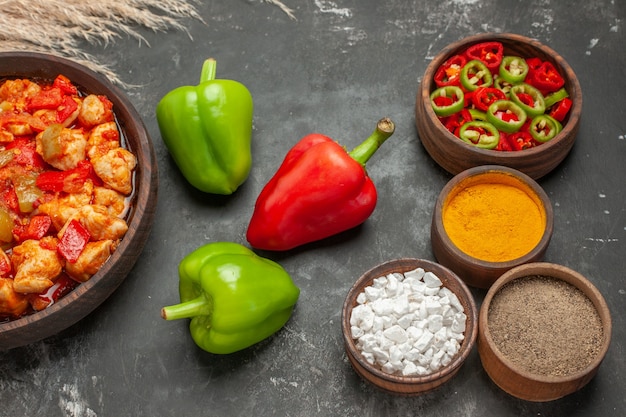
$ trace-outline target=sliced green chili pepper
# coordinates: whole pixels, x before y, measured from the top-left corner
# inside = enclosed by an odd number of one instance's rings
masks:
[[[561,123],[552,117],[548,115],[542,114],[544,115],[539,115],[532,119],[530,124],[529,131],[531,135],[536,141],[541,142],[546,142],[552,139],[561,131],[562,127]]]
[[[461,71],[461,83],[464,88],[469,91],[473,91],[480,87],[490,87],[493,83],[493,78],[491,72],[483,62],[479,60],[471,60],[465,64]]]
[[[569,97],[567,90],[564,88],[559,89],[559,90],[549,94],[544,97],[545,107],[548,108],[552,107],[553,105],[562,100]]]
[[[505,95],[508,99],[510,96],[510,90],[513,85],[513,84],[508,82],[498,75],[497,75],[495,76],[494,77],[494,87],[499,89],[504,92]]]
[[[464,92],[457,86],[445,86],[437,89],[431,93],[430,99],[434,111],[437,116],[442,117],[449,116],[462,110],[464,106]]]
[[[528,64],[526,62],[523,58],[516,56],[505,56],[502,60],[500,64],[498,73],[500,77],[511,84],[515,84],[523,82],[527,75],[529,70]]]
[[[543,94],[536,88],[528,84],[523,83],[512,86],[510,92],[510,99],[524,110],[529,117],[534,117],[544,113],[546,108]]]
[[[512,101],[504,100],[499,100],[490,105],[486,114],[488,122],[495,126],[499,131],[510,133],[518,131],[524,124],[526,122],[527,116],[523,109]]]
[[[470,114],[473,121],[487,121],[486,114],[485,112],[475,109],[469,109]]]
[[[494,125],[488,122],[478,121],[472,121],[461,125],[459,132],[460,139],[479,148],[486,149],[493,149],[498,145],[500,137],[498,130]]]

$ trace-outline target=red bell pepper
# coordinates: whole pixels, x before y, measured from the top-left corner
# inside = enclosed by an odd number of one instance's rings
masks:
[[[36,215],[30,218],[28,224],[18,226],[14,229],[14,233],[17,235],[18,241],[22,242],[31,239],[40,240],[47,234],[50,229],[52,223],[51,218],[47,215],[42,214],[40,215]]]
[[[319,134],[310,134],[301,139],[287,154],[278,170],[263,189],[258,197],[247,231],[247,240],[254,248],[270,250],[286,250],[331,236],[354,227],[364,222],[371,214],[376,206],[377,194],[375,186],[365,170],[365,164],[383,142],[393,134],[395,127],[391,119],[385,118],[378,122],[376,129],[368,139],[348,153],[343,147],[329,137]]]
[[[483,62],[492,73],[497,73],[498,71],[504,55],[504,48],[502,43],[498,42],[483,42],[471,46],[467,49],[466,54],[468,60],[479,60]]]
[[[34,310],[39,311],[48,307],[73,290],[78,284],[78,283],[65,274],[61,274],[50,288],[41,293],[35,294],[31,294],[28,296],[28,300]]]
[[[70,96],[65,96],[62,102],[57,110],[57,122],[62,123],[71,115],[78,109],[78,105],[74,99]]]
[[[77,95],[79,90],[74,86],[69,78],[61,74],[55,78],[53,82],[52,87],[60,89],[63,94],[68,95]]]
[[[47,171],[39,174],[36,180],[37,187],[43,191],[59,192],[64,191],[70,193],[76,192],[81,189],[85,181],[90,180],[96,185],[102,185],[101,179],[96,175],[92,165],[89,161],[84,160],[79,162],[76,168],[64,171]]]
[[[19,137],[5,145],[5,149],[17,149],[20,151],[15,153],[14,157],[14,161],[18,164],[29,168],[42,169],[46,166],[46,164],[42,157],[36,152],[36,142],[26,137]]]
[[[72,219],[61,237],[57,246],[57,252],[70,263],[75,263],[89,241],[90,235],[87,229],[76,219]]]
[[[64,96],[60,88],[51,88],[43,89],[36,95],[32,97],[27,107],[27,111],[30,113],[43,109],[51,109],[55,110],[60,106],[63,101]]]

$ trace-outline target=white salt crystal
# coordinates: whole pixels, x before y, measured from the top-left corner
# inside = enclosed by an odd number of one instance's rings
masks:
[[[357,296],[357,306],[354,307],[350,318],[351,334],[366,361],[381,367],[384,372],[402,375],[426,375],[450,363],[460,348],[460,343],[464,338],[465,325],[467,318],[463,311],[463,307],[454,293],[444,286],[438,276],[419,267],[403,274],[391,273],[377,278]]]
[[[434,335],[433,333],[426,329],[415,343],[414,345],[416,349],[417,349],[421,352],[423,352],[429,347]]]
[[[424,275],[423,279],[427,287],[431,288],[435,288],[439,289],[442,285],[442,283],[440,279],[434,273],[430,272],[426,272]]]
[[[384,331],[383,332],[384,336],[390,340],[396,343],[405,343],[408,338],[406,332],[400,325],[395,325],[390,328]]]

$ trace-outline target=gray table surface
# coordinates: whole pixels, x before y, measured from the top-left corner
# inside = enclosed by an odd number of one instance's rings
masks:
[[[626,305],[626,107],[622,101],[626,90],[626,3],[612,0],[560,1],[467,0],[417,1],[395,0],[285,0],[295,11],[296,21],[277,8],[259,1],[212,0],[197,5],[205,22],[186,20],[191,38],[185,32],[143,33],[150,46],[123,37],[111,46],[86,48],[136,87],[125,91],[145,121],[157,153],[160,184],[156,221],[142,256],[120,288],[91,315],[55,337],[0,354],[0,416],[338,416],[623,416],[626,409],[625,325]],[[576,71],[585,96],[578,141],[565,161],[539,182],[554,203],[555,231],[545,260],[571,267],[589,278],[603,294],[611,310],[614,327],[611,348],[596,377],[579,392],[550,403],[528,403],[505,394],[489,380],[475,350],[455,378],[435,392],[409,399],[380,392],[357,377],[345,356],[340,326],[341,307],[348,289],[362,272],[383,261],[403,257],[434,259],[428,237],[434,200],[451,175],[437,166],[421,146],[414,122],[414,102],[418,84],[433,55],[452,41],[484,31],[511,32],[533,37],[557,50]],[[245,233],[256,197],[291,146],[309,132],[324,133],[351,148],[365,138],[383,115],[393,118],[397,131],[369,162],[367,170],[377,185],[380,200],[374,213],[361,228],[285,253],[261,253],[282,264],[301,289],[301,298],[288,325],[273,337],[245,351],[224,357],[200,351],[189,338],[186,321],[166,322],[159,317],[160,307],[177,302],[177,264],[185,255],[204,243],[227,240],[246,244]],[[218,60],[218,77],[240,80],[251,90],[255,103],[253,139],[254,165],[246,184],[231,197],[204,196],[187,185],[163,146],[155,118],[155,105],[166,92],[181,85],[196,83],[203,60],[210,56]],[[485,291],[474,291],[479,305]]]

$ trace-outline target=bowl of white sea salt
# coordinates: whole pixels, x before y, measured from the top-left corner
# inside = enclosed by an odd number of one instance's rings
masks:
[[[404,258],[389,261],[379,265],[364,273],[349,290],[342,311],[342,329],[347,356],[357,374],[383,391],[401,395],[417,395],[436,389],[455,376],[475,345],[478,331],[477,308],[471,292],[466,285],[454,272],[439,264],[427,260]]]

